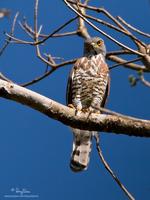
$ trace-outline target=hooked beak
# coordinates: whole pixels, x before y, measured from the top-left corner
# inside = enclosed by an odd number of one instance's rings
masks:
[[[92,42],[91,44],[93,48],[98,48],[102,46],[100,45],[99,45],[96,43]]]
[[[95,47],[96,47],[96,44],[95,43],[91,43],[92,46]]]

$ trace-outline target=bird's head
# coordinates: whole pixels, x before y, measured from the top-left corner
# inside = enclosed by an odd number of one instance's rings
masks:
[[[85,40],[84,45],[84,55],[90,56],[93,55],[102,54],[105,58],[106,54],[106,48],[104,42],[101,38],[97,37],[91,37],[93,38],[89,38]]]

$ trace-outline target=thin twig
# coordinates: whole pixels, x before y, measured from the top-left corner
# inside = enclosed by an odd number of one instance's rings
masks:
[[[130,51],[126,50],[115,50],[117,51],[113,51],[107,52],[106,57],[108,57],[112,55],[117,55],[128,54],[132,54]]]
[[[19,39],[10,35],[11,34],[6,33],[6,37],[7,36],[13,40],[14,41],[16,42],[14,43],[23,44],[36,45],[44,43],[44,42],[54,35],[56,34],[54,33],[56,33],[62,29],[73,21],[79,17],[77,16],[69,20],[64,24],[62,25],[51,33],[52,34],[46,35],[48,36],[43,39],[43,40],[36,42],[32,42]],[[35,33],[33,30],[34,35],[35,37]]]
[[[102,12],[115,23],[118,27],[115,26],[106,22],[103,22],[105,21],[92,17],[94,16],[84,15],[84,16],[90,19],[96,20],[95,21],[105,25],[118,31],[121,32],[131,38],[134,43],[139,47],[141,45],[145,47],[146,47],[146,44],[144,43],[136,37],[130,32],[117,20],[107,11],[103,8],[91,7],[89,6],[85,8],[89,9],[90,8],[91,10]],[[80,4],[81,7],[84,7],[83,3],[82,5]],[[72,1],[68,1],[68,2],[73,3]],[[144,52],[139,52],[142,53]]]
[[[133,42],[134,41],[137,45],[137,42],[143,46],[146,47],[146,44],[144,43],[136,37],[130,32],[123,29],[121,29],[115,26],[114,25],[102,20],[89,15],[84,15],[86,14],[82,15],[87,18],[95,21],[104,25],[117,31],[122,33],[127,36],[131,38]]]
[[[124,67],[134,70],[139,71],[139,70],[143,70],[145,72],[150,72],[150,70],[143,65],[141,65],[133,63],[126,63],[128,64],[124,64]],[[117,63],[120,63],[129,62],[117,56],[111,55],[107,57],[107,59]]]
[[[36,43],[38,39],[38,24],[37,20],[38,16],[38,6],[39,0],[35,0],[35,4],[34,13],[34,33],[35,31],[34,39]]]
[[[87,30],[87,27],[85,25],[85,21],[80,17],[79,16],[78,25],[78,32],[77,32],[79,36],[83,37],[85,39],[90,38],[90,36]],[[87,14],[86,13],[86,9],[85,8],[81,8],[79,5],[80,2],[77,2],[77,8],[79,12],[83,15]],[[84,5],[87,5],[88,1],[86,1],[85,0]]]
[[[8,40],[7,41],[11,39],[12,40],[14,40],[12,41],[18,44],[24,44],[35,45],[35,43],[33,42],[22,40],[10,35],[11,34],[6,33],[5,34],[8,38]]]
[[[77,35],[77,31],[73,31],[71,32],[67,32],[55,34],[50,37],[59,37],[70,36]],[[41,37],[45,38],[49,35],[43,34],[39,34],[39,37]]]
[[[56,33],[58,32],[66,26],[78,18],[78,16],[75,17],[69,20],[65,23],[55,30],[45,38],[42,40],[37,42],[36,45],[39,44],[43,43],[51,37]]]
[[[99,137],[100,136],[96,135],[94,137],[96,141],[96,147],[100,158],[105,168],[116,182],[118,185],[128,198],[130,200],[135,200],[135,199],[129,192],[125,187],[120,181],[119,179],[112,170],[109,165],[106,161],[102,153],[101,147],[100,146]]]
[[[119,117],[123,117],[127,119],[134,120],[138,119],[137,118],[130,116],[126,116],[123,114],[119,113],[115,111],[114,111],[101,107],[99,110],[103,113],[114,115]]]
[[[27,30],[25,26],[24,27],[24,23],[23,25],[20,21],[18,22],[20,26],[22,29],[22,30],[26,31],[24,32],[28,34],[28,36],[29,36],[33,39],[34,32],[33,30],[32,34],[28,31]]]
[[[134,50],[123,44],[117,40],[115,39],[111,36],[107,34],[96,26],[86,18],[80,13],[70,5],[67,1],[68,0],[63,0],[64,3],[74,12],[83,19],[92,27],[97,31],[104,35],[104,36],[108,38],[123,48],[124,48],[134,53],[135,54],[142,56],[143,56],[145,55],[141,53],[135,50]]]
[[[61,62],[63,63],[55,64],[50,61],[48,64],[48,65],[52,65],[52,69],[51,69],[45,73],[38,77],[37,77],[34,79],[28,82],[20,84],[20,85],[24,87],[35,84],[36,83],[42,80],[51,74],[56,70],[61,67],[66,66],[64,65],[69,65],[75,63],[77,59],[72,59],[72,60]]]
[[[139,58],[133,59],[129,61],[127,61],[113,65],[114,66],[109,67],[110,70],[117,67],[121,65],[125,65],[131,63],[136,62],[142,59],[140,56]]]
[[[142,35],[150,38],[150,34],[143,32],[129,24],[119,16],[117,18],[124,24],[129,28],[134,31]]]
[[[19,14],[19,12],[17,12],[14,18],[11,30],[10,35],[13,36],[14,31],[17,18]],[[6,39],[6,41],[4,45],[3,46],[0,50],[0,57],[2,55],[4,51],[7,47],[9,44],[11,40],[10,36],[7,41]]]
[[[57,69],[56,68],[52,68],[52,69],[41,75],[42,76],[37,77],[31,81],[24,83],[20,84],[20,86],[25,87],[32,85],[42,80],[48,76],[53,72]]]
[[[33,36],[35,34],[34,31],[35,30],[31,30],[33,29],[25,22],[22,24],[21,22],[20,25],[23,30],[25,30],[26,33],[30,35],[28,36],[31,36],[33,38],[32,34]],[[67,36],[76,35],[77,33],[77,31],[69,31],[71,32],[67,32],[56,34],[56,33],[51,36],[52,37],[60,37]],[[39,37],[43,38],[47,38],[50,34],[49,35],[47,34],[39,34]]]
[[[145,79],[143,75],[142,74],[139,78],[144,85],[148,87],[150,87],[150,82],[146,80]]]
[[[87,5],[80,3],[78,5],[81,7],[94,11],[98,12],[99,14],[100,12],[104,14],[110,19],[120,28],[121,28],[121,29],[126,31],[127,29],[116,19],[107,11],[103,8],[96,7]],[[72,4],[76,4],[75,2],[68,0],[67,1]]]

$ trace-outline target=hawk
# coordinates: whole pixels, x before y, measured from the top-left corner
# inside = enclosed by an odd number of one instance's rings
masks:
[[[105,61],[106,51],[104,42],[101,38],[97,37],[92,37],[94,38],[89,38],[85,40],[84,45],[84,56],[78,59],[74,65],[72,69],[68,80],[67,89],[67,104],[75,108],[78,114],[78,111],[100,113],[100,107],[104,107],[109,91],[109,69]],[[82,130],[74,128],[71,128],[73,132],[74,137],[73,144],[73,148],[71,157],[70,166],[73,171],[78,172],[87,169],[90,157],[92,138],[93,135],[99,133],[95,131]]]

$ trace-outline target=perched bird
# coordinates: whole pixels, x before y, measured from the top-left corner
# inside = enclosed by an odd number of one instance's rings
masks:
[[[74,65],[72,69],[68,80],[67,91],[67,104],[70,106],[75,108],[77,112],[80,111],[92,113],[100,113],[100,107],[104,107],[109,91],[109,70],[107,65],[105,61],[106,51],[104,42],[101,38],[97,37],[93,37],[85,40],[84,45],[84,56],[78,59]],[[73,132],[74,137],[73,146],[73,150],[72,152],[70,166],[73,171],[78,172],[87,169],[90,157],[91,148],[92,140],[92,136],[99,133],[95,131],[82,130],[74,128],[71,128]]]

